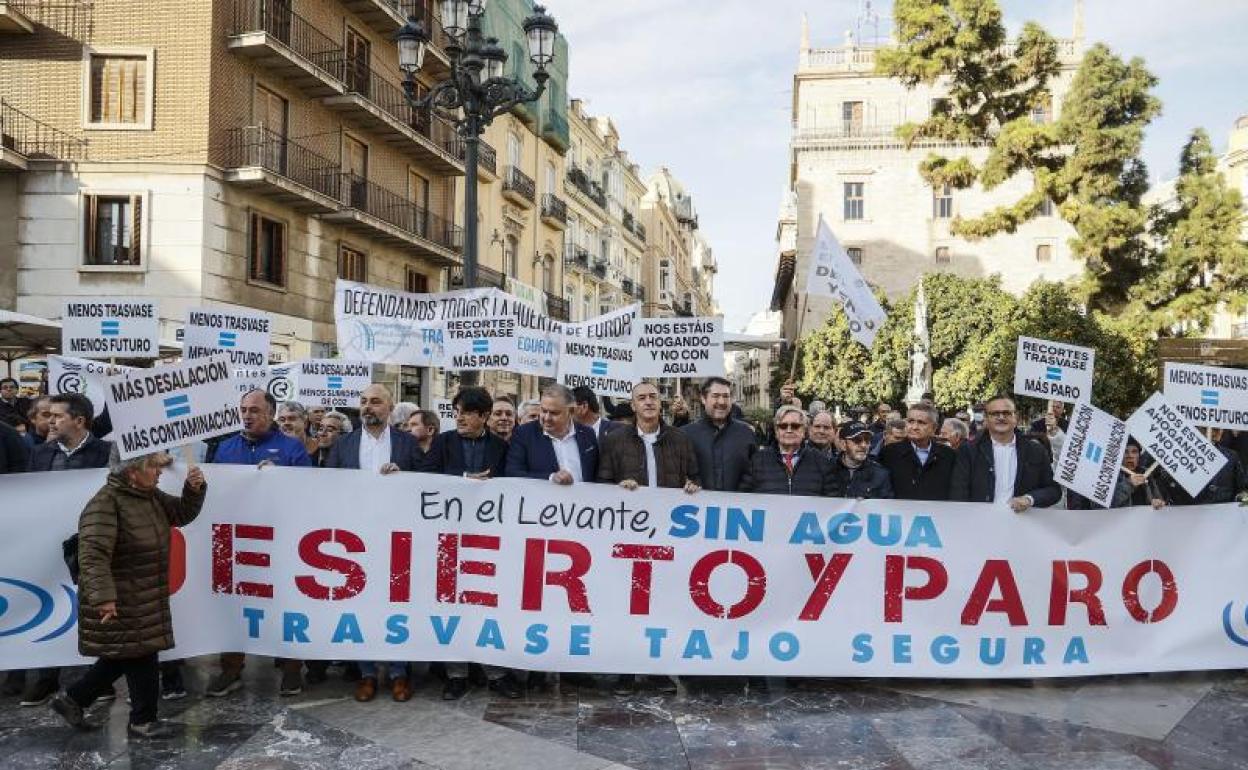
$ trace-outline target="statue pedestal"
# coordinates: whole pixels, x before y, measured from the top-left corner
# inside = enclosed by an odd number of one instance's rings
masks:
[[[907,407],[912,406],[920,402],[925,394],[926,390],[922,388],[917,389],[913,386],[908,389],[904,399],[904,401]]]

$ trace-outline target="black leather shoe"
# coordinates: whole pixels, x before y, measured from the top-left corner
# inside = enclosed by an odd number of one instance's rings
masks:
[[[468,683],[467,679],[459,678],[448,679],[444,686],[442,696],[443,700],[451,701],[460,699],[468,692]]]
[[[489,681],[488,689],[508,699],[518,699],[523,697],[524,691],[514,677],[510,674],[503,675],[503,677]]]

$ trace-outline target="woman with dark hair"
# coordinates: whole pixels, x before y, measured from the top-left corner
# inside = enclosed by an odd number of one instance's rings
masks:
[[[134,737],[150,738],[167,737],[170,731],[156,719],[160,693],[158,653],[174,646],[169,598],[170,528],[189,525],[200,513],[206,492],[205,478],[197,466],[190,467],[181,498],[166,494],[157,488],[162,471],[172,462],[168,454],[160,452],[121,461],[114,446],[107,482],[85,506],[79,521],[78,555],[80,570],[79,615],[79,648],[81,655],[98,658],[82,677],[51,701],[51,708],[75,728],[87,727],[83,711],[100,696],[111,691],[116,679],[126,676],[131,703],[128,733]]]

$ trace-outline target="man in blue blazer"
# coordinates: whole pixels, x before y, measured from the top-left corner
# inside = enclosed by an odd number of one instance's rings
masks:
[[[422,453],[415,437],[390,425],[390,415],[394,408],[393,397],[384,385],[374,384],[364,390],[361,397],[360,413],[362,428],[342,436],[331,448],[324,467],[330,468],[371,470],[385,474],[401,471],[413,472],[418,469]]]
[[[609,433],[623,426],[623,424],[602,418],[600,401],[594,392],[587,386],[582,385],[575,388],[572,392],[575,402],[573,409],[573,415],[576,422],[592,429],[598,442],[602,442]]]
[[[542,479],[565,485],[581,482],[592,482],[596,479],[598,463],[598,442],[593,429],[575,422],[572,413],[575,400],[572,392],[564,386],[552,383],[543,390],[540,403],[541,409],[539,421],[520,426],[513,434],[506,461],[505,476],[510,477]]]

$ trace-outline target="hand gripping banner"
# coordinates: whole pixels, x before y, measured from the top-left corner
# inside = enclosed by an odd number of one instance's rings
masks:
[[[685,674],[977,678],[1072,676],[1165,670],[1243,668],[1247,662],[1248,545],[1242,536],[1245,514],[1236,506],[1096,511],[1035,510],[1018,516],[984,505],[760,496],[555,484],[513,479],[484,482],[419,474],[380,476],[355,471],[207,466],[207,503],[198,520],[178,534],[171,579],[177,657],[237,650],[296,659],[467,660],[533,670]],[[105,480],[100,471],[0,476],[0,669],[76,664],[75,592],[60,556],[60,541],[74,530],[80,509]]]

